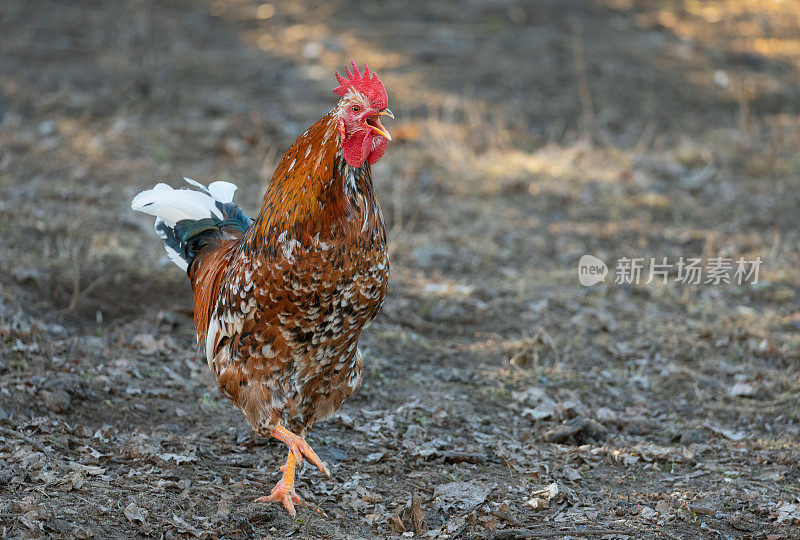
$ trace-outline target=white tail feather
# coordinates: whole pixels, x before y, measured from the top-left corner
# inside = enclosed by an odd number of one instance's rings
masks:
[[[221,202],[226,203],[232,202],[234,193],[237,189],[237,185],[224,181],[216,181],[208,185],[208,190],[212,197]]]
[[[131,204],[132,209],[146,213],[162,219],[165,223],[172,227],[179,221],[186,219],[198,220],[214,216],[222,220],[222,214],[216,205],[217,201],[224,203],[231,202],[237,186],[229,182],[220,181],[212,183],[208,189],[193,180],[185,179],[190,183],[204,190],[204,192],[188,189],[174,189],[166,184],[162,183],[157,184],[153,189],[141,192],[133,200]]]
[[[211,183],[207,188],[198,182],[185,176],[184,180],[188,183],[200,189],[222,203],[227,203],[232,202],[234,193],[237,189],[236,185],[232,183],[224,181],[216,181]]]
[[[175,189],[165,183],[159,183],[151,189],[139,193],[132,201],[130,208],[156,217],[155,227],[157,233],[165,242],[165,248],[170,259],[183,270],[187,269],[187,261],[178,251],[166,244],[168,232],[163,230],[163,224],[173,229],[180,220],[199,220],[211,217],[223,219],[223,215],[216,203],[230,203],[237,188],[235,184],[223,181],[212,182],[207,188],[201,184],[191,179],[185,178],[188,183],[202,191],[198,191],[191,189]]]

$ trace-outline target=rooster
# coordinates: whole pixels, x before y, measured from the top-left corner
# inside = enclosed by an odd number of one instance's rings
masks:
[[[314,423],[332,415],[361,385],[362,357],[357,344],[361,333],[380,311],[388,285],[389,269],[384,221],[374,190],[370,167],[384,155],[391,137],[380,121],[382,116],[393,118],[384,84],[365,64],[363,75],[353,61],[345,76],[335,73],[339,85],[333,92],[341,98],[335,107],[296,139],[281,159],[267,189],[259,215],[252,221],[232,200],[236,185],[218,180],[207,187],[186,178],[195,189],[174,189],[163,183],[134,197],[132,209],[156,216],[155,228],[171,260],[188,273],[192,285],[197,342],[217,380],[219,389],[240,409],[259,437],[275,437],[290,448],[279,482],[268,496],[260,497],[257,502],[280,502],[293,517],[296,504],[303,502],[294,488],[295,470],[306,459],[329,477],[329,470],[304,439]]]

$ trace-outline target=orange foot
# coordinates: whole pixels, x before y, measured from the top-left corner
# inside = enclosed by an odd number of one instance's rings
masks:
[[[296,464],[294,453],[290,452],[285,465],[281,468],[283,475],[281,479],[273,489],[270,495],[259,497],[256,502],[281,502],[290,515],[294,517],[296,513],[294,505],[305,502],[296,494],[294,487],[295,466]]]
[[[303,500],[297,495],[294,488],[295,470],[297,463],[302,464],[304,457],[320,469],[323,474],[330,476],[329,470],[305,441],[281,425],[272,431],[272,436],[280,440],[289,446],[290,452],[286,462],[282,468],[283,476],[269,495],[258,498],[255,502],[281,502],[291,516],[296,516],[294,504],[305,504]]]

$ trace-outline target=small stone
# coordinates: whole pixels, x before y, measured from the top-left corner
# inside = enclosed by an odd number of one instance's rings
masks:
[[[45,406],[50,410],[57,413],[62,413],[68,411],[71,406],[71,400],[70,396],[66,391],[60,390],[51,391],[43,390],[40,392],[44,399]]]
[[[728,394],[733,397],[744,397],[751,396],[755,394],[755,389],[751,384],[742,382],[738,382],[731,386],[728,390]]]
[[[580,473],[577,469],[569,467],[565,467],[563,470],[563,474],[567,480],[575,482],[582,480],[582,477]]]
[[[583,417],[577,417],[566,421],[548,430],[543,434],[542,439],[546,442],[577,445],[581,445],[591,441],[601,441],[606,439],[607,435],[607,429],[601,424],[594,420]]]
[[[670,502],[662,499],[657,502],[655,509],[659,514],[668,514],[671,508]]]
[[[706,438],[705,433],[699,430],[687,430],[680,435],[679,443],[686,445],[694,443],[700,444],[705,442]]]
[[[606,425],[612,424],[616,424],[618,421],[618,416],[616,412],[609,408],[605,407],[601,407],[596,411],[595,415],[598,421]]]
[[[366,456],[365,461],[367,463],[377,463],[383,458],[384,454],[383,452],[376,452],[370,454]]]
[[[624,423],[623,430],[626,434],[633,435],[645,435],[650,433],[650,427],[644,419],[640,418],[634,418]]]
[[[640,516],[645,519],[652,519],[656,516],[656,512],[654,509],[647,506],[643,506],[640,512]]]

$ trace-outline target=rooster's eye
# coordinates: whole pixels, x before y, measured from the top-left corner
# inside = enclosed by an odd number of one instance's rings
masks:
[[[360,107],[356,105],[355,104],[352,108],[352,112],[354,113],[358,113],[360,111]]]

